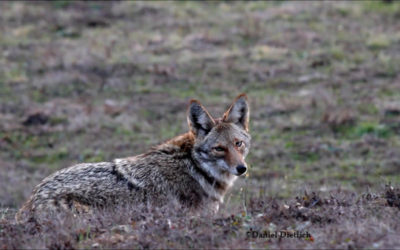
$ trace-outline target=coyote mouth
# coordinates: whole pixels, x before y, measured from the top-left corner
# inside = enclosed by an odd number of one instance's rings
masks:
[[[234,175],[239,177],[242,176],[246,175],[247,171],[243,173],[235,173]]]

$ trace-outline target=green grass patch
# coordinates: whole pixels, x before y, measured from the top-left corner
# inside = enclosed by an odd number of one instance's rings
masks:
[[[376,122],[370,121],[372,122],[362,122],[354,126],[343,126],[337,129],[338,134],[347,139],[357,139],[365,135],[371,135],[375,136],[379,138],[387,138],[394,134],[394,133],[391,128],[384,124],[380,124]]]
[[[55,0],[51,1],[52,6],[55,8],[60,9],[68,7],[72,2],[68,0]]]
[[[363,1],[361,6],[362,6],[364,11],[389,15],[400,15],[400,3],[396,1],[391,2],[393,3],[388,3],[383,1],[379,1],[372,0],[368,1]]]
[[[63,147],[53,152],[50,151],[52,150],[45,150],[46,152],[42,154],[32,156],[30,159],[33,162],[39,164],[47,164],[51,166],[54,166],[62,160],[68,157],[68,149],[64,147]]]
[[[371,134],[377,136],[377,137],[386,138],[390,135],[392,134],[392,132],[389,127],[385,126],[387,125],[375,123],[365,122],[366,123],[362,123],[356,127],[355,126],[354,132],[356,135],[360,137],[366,134]]]
[[[100,162],[105,161],[105,157],[106,158],[104,154],[101,150],[98,150],[94,151],[90,149],[85,149],[87,150],[84,150],[81,156],[82,159],[83,157],[84,162]]]

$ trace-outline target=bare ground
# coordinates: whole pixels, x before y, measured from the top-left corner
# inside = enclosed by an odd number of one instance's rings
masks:
[[[400,77],[398,70],[400,63],[400,4],[380,2],[233,2],[192,2],[178,3],[156,2],[79,2],[55,1],[30,4],[0,2],[0,207],[0,248],[162,248],[398,248],[399,217],[400,143]],[[249,176],[241,180],[228,197],[225,205],[217,215],[186,216],[170,208],[121,208],[117,211],[101,211],[86,218],[49,218],[49,223],[38,229],[35,224],[15,225],[12,215],[39,182],[50,173],[76,163],[102,161],[141,153],[151,146],[187,130],[185,106],[191,98],[199,99],[216,116],[221,114],[235,96],[242,92],[248,93],[251,103],[251,130],[253,145],[248,159],[251,169]],[[253,238],[247,234],[250,229],[262,235],[264,231],[308,232],[313,236],[299,239]]]

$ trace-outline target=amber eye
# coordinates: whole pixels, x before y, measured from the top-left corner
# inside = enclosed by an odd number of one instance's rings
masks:
[[[224,148],[220,147],[214,147],[213,149],[218,152],[223,152],[224,150]]]
[[[242,141],[237,141],[236,143],[236,147],[241,147],[242,145]]]

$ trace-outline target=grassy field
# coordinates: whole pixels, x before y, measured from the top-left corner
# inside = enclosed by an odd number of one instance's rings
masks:
[[[218,2],[88,2],[51,1],[30,3],[18,2],[0,2],[0,248],[161,248],[395,248],[399,248],[400,216],[400,152],[400,3],[370,2]],[[44,228],[15,224],[13,215],[43,178],[59,169],[81,162],[106,161],[145,152],[149,147],[186,131],[186,106],[191,98],[199,99],[214,117],[221,115],[236,95],[246,92],[251,102],[251,123],[252,147],[247,161],[251,167],[249,175],[239,181],[218,214],[187,218],[172,208],[122,208],[118,211],[102,211],[88,218],[77,218],[74,223],[65,218],[53,218]],[[310,232],[311,238],[252,238],[250,231]]]

